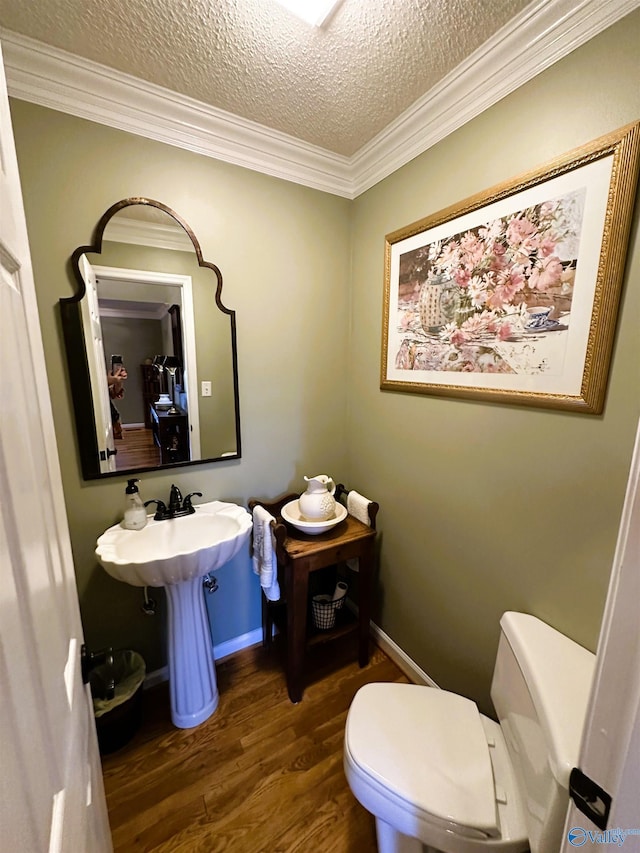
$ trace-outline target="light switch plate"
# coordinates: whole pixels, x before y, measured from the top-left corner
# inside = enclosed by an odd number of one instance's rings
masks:
[[[212,388],[211,381],[201,381],[201,393],[202,397],[211,397],[212,393]]]

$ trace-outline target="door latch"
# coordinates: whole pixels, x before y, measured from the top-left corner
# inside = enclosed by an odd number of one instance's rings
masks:
[[[573,768],[570,775],[569,786],[569,793],[576,807],[585,815],[600,829],[604,831],[606,829],[612,801],[612,797],[590,778],[577,768]]]

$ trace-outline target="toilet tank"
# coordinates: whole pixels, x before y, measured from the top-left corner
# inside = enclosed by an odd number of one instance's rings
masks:
[[[535,617],[524,613],[506,612],[500,620],[501,631],[491,690],[491,697],[501,725],[520,791],[530,845],[531,853],[557,853],[561,846],[565,816],[569,800],[569,777],[572,767],[577,766],[580,742],[594,669],[595,655]]]

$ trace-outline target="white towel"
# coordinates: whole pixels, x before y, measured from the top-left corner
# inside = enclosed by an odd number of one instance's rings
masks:
[[[368,526],[372,526],[369,515],[369,507],[370,501],[355,490],[350,490],[347,495],[347,510],[349,514]],[[353,572],[359,572],[359,562],[358,558],[354,558],[347,561],[347,565]]]
[[[350,490],[347,495],[347,510],[349,514],[370,527],[371,523],[369,516],[369,507],[370,501],[354,490]]]
[[[268,601],[278,601],[280,597],[280,590],[277,577],[277,560],[274,549],[274,536],[271,523],[275,521],[274,517],[261,506],[256,505],[253,510],[253,569],[260,579],[260,584]]]

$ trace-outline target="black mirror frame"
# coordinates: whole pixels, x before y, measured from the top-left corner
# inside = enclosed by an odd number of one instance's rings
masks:
[[[103,479],[151,471],[156,471],[220,461],[229,461],[241,458],[241,444],[236,321],[235,312],[224,305],[221,298],[223,282],[221,272],[215,264],[204,260],[200,245],[193,231],[176,212],[161,202],[143,197],[131,197],[114,203],[102,216],[95,228],[92,245],[78,247],[71,256],[70,264],[77,287],[75,295],[59,299],[60,315],[67,359],[68,373],[73,404],[81,468],[84,480]],[[80,269],[80,257],[85,254],[101,254],[104,231],[113,215],[132,205],[147,205],[163,211],[173,218],[187,233],[193,245],[199,266],[211,270],[216,278],[215,304],[220,311],[229,316],[231,332],[232,361],[235,415],[236,453],[232,455],[165,464],[104,473],[100,471],[100,453],[93,414],[93,399],[81,312],[81,302],[86,294],[86,285]]]

